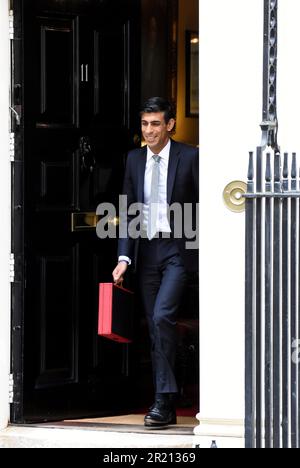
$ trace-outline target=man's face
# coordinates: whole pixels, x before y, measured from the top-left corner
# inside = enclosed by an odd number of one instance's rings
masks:
[[[168,142],[170,133],[173,129],[175,124],[175,120],[171,119],[166,125],[164,114],[163,112],[159,113],[145,113],[142,115],[142,119],[141,123],[142,127],[142,132],[144,139],[146,143],[153,153],[158,154],[165,147]]]

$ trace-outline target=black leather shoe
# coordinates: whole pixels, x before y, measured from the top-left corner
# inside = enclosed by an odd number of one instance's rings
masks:
[[[155,404],[150,408],[149,413],[145,417],[145,426],[155,428],[165,427],[169,425],[173,425],[177,424],[177,420],[176,413],[174,406],[168,402],[164,400],[156,400]]]

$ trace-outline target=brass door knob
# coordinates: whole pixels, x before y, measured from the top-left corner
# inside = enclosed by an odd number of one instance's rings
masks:
[[[226,205],[229,210],[236,213],[240,213],[245,211],[245,198],[242,196],[247,193],[247,184],[242,181],[233,181],[226,186],[223,193],[223,198]]]

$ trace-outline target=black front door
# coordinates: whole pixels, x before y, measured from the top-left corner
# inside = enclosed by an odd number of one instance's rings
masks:
[[[100,240],[96,237],[94,212],[100,202],[111,202],[117,205],[123,177],[126,154],[134,146],[139,126],[138,116],[140,59],[138,34],[139,14],[138,0],[60,0],[22,0],[20,4],[23,49],[19,49],[24,59],[21,81],[24,111],[21,130],[24,143],[23,172],[23,215],[24,235],[23,304],[22,327],[24,333],[22,345],[24,360],[19,366],[19,400],[12,409],[13,422],[70,418],[120,411],[130,405],[131,387],[133,383],[130,346],[113,343],[97,336],[98,283],[111,281],[111,273],[117,261],[117,241],[112,239]]]

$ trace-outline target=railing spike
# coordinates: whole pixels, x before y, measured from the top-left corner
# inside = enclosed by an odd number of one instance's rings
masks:
[[[271,182],[272,178],[271,161],[271,154],[269,153],[267,153],[266,158],[266,173],[265,178],[266,182]]]
[[[249,181],[253,181],[254,177],[254,152],[252,151],[253,152],[249,152],[249,158],[248,175],[248,179]]]
[[[292,179],[296,179],[297,177],[297,155],[298,154],[294,153],[292,155],[292,162],[291,175]]]
[[[274,178],[276,183],[280,182],[281,180],[281,157],[279,152],[275,152],[275,156],[274,173]]]
[[[283,177],[286,179],[288,179],[289,173],[289,164],[288,166],[289,160],[289,155],[288,153],[284,153],[284,160],[283,173]]]

